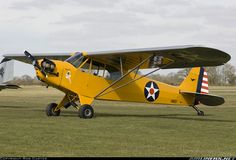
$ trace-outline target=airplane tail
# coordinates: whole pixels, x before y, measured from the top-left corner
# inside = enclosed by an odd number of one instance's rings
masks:
[[[0,84],[5,83],[9,81],[13,80],[14,63],[14,62],[13,60],[9,61],[3,62],[0,64]]]
[[[198,93],[207,94],[209,93],[208,84],[208,78],[207,73],[203,67],[196,67],[191,69],[188,75],[180,85],[180,89],[185,91],[189,91]]]
[[[211,106],[215,106],[223,104],[225,102],[223,97],[216,96],[214,95],[210,95],[209,93],[208,80],[208,76],[206,70],[202,67],[197,67],[191,69],[188,75],[180,85],[179,87],[180,89],[181,94],[185,94],[194,96],[195,97],[195,101],[193,105],[196,105],[201,103],[205,105]]]

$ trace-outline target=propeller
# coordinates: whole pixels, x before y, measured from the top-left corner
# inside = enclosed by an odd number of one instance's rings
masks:
[[[39,65],[37,60],[27,51],[25,49],[24,53],[26,56],[31,62],[33,66],[39,69],[42,74],[46,77],[48,76],[46,74],[42,67],[39,66],[41,65]]]

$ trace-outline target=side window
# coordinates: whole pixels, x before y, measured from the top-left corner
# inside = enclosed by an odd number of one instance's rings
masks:
[[[96,76],[105,77],[103,78],[108,78],[110,76],[109,72],[105,69],[105,65],[104,64],[93,61],[90,59],[85,62],[87,63],[82,62],[85,63],[80,67],[82,68],[80,68],[82,72],[86,72],[92,74]]]
[[[91,73],[96,76],[107,78],[111,77],[110,76],[109,72],[106,70],[106,65],[104,64],[93,61],[92,60],[92,64]]]
[[[111,66],[106,66],[108,65],[98,62],[94,61],[90,59],[85,62],[87,63],[81,62],[84,63],[81,67],[82,68],[80,68],[82,72],[86,72],[94,75],[95,76],[104,77],[105,79],[114,80],[115,80],[121,77],[121,72],[117,69]]]
[[[108,79],[114,80],[119,79],[121,76],[121,72],[119,71],[115,71],[117,72],[111,72],[110,74],[110,78]]]

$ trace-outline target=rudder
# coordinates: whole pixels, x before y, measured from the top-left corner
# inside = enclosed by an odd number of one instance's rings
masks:
[[[198,80],[197,90],[195,91],[198,93],[204,94],[208,94],[209,93],[208,80],[208,76],[206,70],[202,67],[201,66]]]

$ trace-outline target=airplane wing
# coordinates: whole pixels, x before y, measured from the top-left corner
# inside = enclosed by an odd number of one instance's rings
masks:
[[[174,47],[165,47],[155,48],[133,49],[112,51],[90,52],[86,52],[86,56],[98,61],[102,62],[106,62],[106,64],[116,67],[119,67],[122,59],[122,64],[123,68],[127,70],[132,68],[139,64],[145,59],[149,58],[150,59],[143,64],[139,69],[145,69],[158,68],[155,61],[155,57],[163,57],[165,62],[173,61],[173,62],[164,69],[176,68],[186,68],[206,66],[215,66],[222,65],[226,63],[231,59],[230,55],[222,51],[216,49],[198,46],[178,46]],[[68,53],[36,54],[31,54],[37,59],[41,59],[45,57],[52,59],[64,60],[71,56],[69,52]],[[4,60],[2,61],[12,59],[18,60],[26,63],[30,63],[25,55],[13,54],[4,55]]]
[[[42,59],[46,57],[46,58],[55,60],[59,60],[63,61],[70,57],[70,56],[74,54],[72,54],[68,52],[69,53],[33,53],[34,57],[37,59]],[[8,55],[3,55],[3,57],[5,57],[1,62],[1,63],[11,60],[16,60],[26,63],[31,64],[31,60],[30,62],[29,59],[23,54],[6,54]]]
[[[223,65],[231,59],[230,55],[222,51],[216,49],[204,47],[196,46],[176,46],[178,47],[173,47],[151,48],[141,49],[121,50],[115,51],[93,52],[87,52],[87,56],[102,62],[106,62],[108,64],[115,66],[120,66],[120,59],[122,59],[124,69],[131,69],[148,57],[150,57],[148,61],[141,66],[140,69],[145,69],[158,68],[155,64],[155,56],[163,57],[167,61],[174,61],[164,69],[177,68],[186,68],[206,66],[214,66]]]
[[[0,91],[3,89],[15,89],[22,88],[17,85],[7,84],[6,84],[0,84]]]

